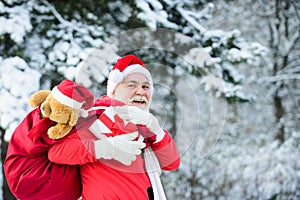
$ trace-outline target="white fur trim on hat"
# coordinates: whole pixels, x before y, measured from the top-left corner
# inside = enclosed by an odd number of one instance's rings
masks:
[[[144,67],[138,64],[133,64],[135,65],[131,65],[124,69],[122,73],[123,73],[123,78],[124,78],[130,74],[137,73],[143,74],[147,78],[149,83],[151,84],[152,82],[152,78],[150,72]]]
[[[112,95],[118,83],[122,82],[124,78],[122,73],[118,70],[120,69],[116,69],[111,71],[108,77],[107,86],[107,96],[112,97]]]
[[[84,102],[81,103],[63,94],[57,87],[56,85],[52,90],[51,93],[56,100],[65,105],[75,109],[81,109],[81,108],[84,103]]]
[[[117,85],[124,80],[124,78],[130,74],[137,73],[139,73],[145,76],[150,84],[151,96],[153,92],[153,83],[151,73],[144,67],[138,64],[134,64],[127,67],[122,71],[124,72],[120,72],[119,69],[115,69],[110,72],[107,83],[107,96],[112,97],[114,91]]]

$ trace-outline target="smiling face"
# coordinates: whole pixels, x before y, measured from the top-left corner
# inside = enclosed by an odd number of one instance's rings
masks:
[[[151,95],[151,91],[150,84],[145,76],[141,74],[137,73],[127,75],[122,82],[118,84],[114,92],[113,93],[113,99],[118,100],[128,105],[130,105],[138,107],[144,110],[148,109],[150,105]]]

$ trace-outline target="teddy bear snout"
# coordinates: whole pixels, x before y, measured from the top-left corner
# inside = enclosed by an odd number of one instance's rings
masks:
[[[52,111],[50,105],[49,104],[45,104],[45,103],[44,101],[41,105],[41,111],[43,116],[49,117]]]

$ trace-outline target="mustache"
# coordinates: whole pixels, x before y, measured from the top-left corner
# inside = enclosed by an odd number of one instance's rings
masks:
[[[138,101],[139,101],[147,103],[149,102],[147,98],[144,96],[135,96],[129,100],[131,101],[129,102]]]

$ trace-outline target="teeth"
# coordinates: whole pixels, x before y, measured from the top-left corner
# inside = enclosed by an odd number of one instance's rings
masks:
[[[134,98],[134,101],[142,101],[142,98]]]
[[[134,98],[133,96],[132,102],[137,102],[146,103],[147,101],[147,99],[143,96],[135,96]]]

